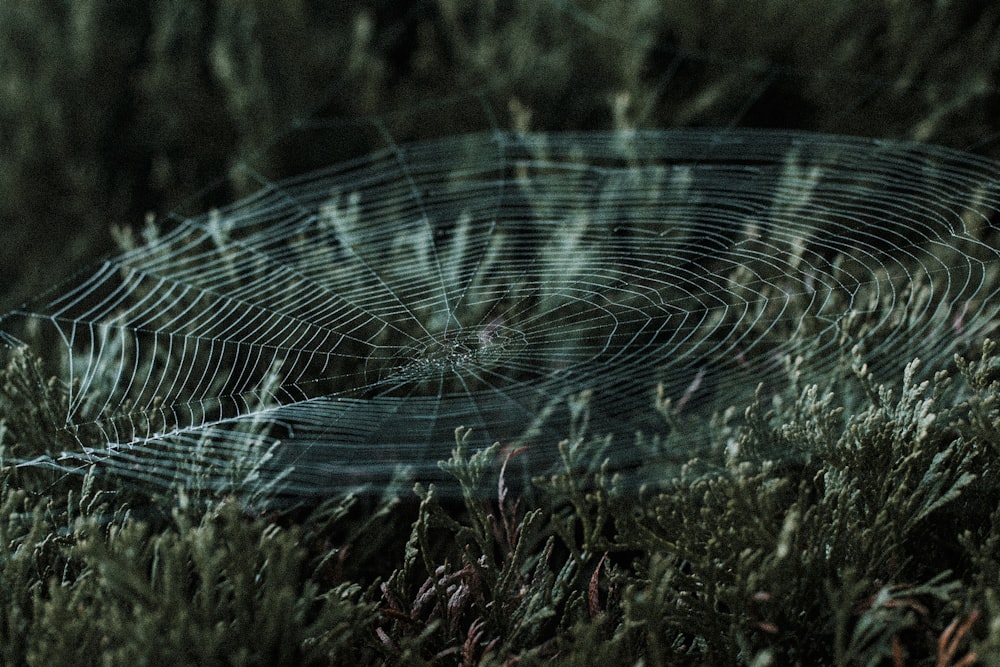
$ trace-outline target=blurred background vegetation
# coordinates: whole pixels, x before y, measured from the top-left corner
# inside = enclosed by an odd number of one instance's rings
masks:
[[[113,230],[140,227],[147,215],[192,215],[225,203],[276,179],[358,155],[392,141],[510,126],[550,130],[639,126],[778,127],[930,141],[992,155],[1000,153],[997,82],[1000,63],[1000,7],[972,1],[664,0],[410,0],[243,2],[232,0],[43,0],[0,4],[0,286],[0,311],[59,284],[114,248]]]

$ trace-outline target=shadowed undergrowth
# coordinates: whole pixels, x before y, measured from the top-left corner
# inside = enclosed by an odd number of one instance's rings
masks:
[[[54,477],[36,469],[4,469],[0,537],[7,550],[0,564],[0,640],[6,664],[83,664],[155,661],[159,664],[268,664],[297,661],[307,664],[536,664],[608,664],[610,660],[649,664],[970,664],[973,654],[988,662],[1000,649],[997,551],[1000,531],[995,473],[1000,412],[995,344],[987,342],[977,356],[957,362],[955,372],[917,383],[912,363],[897,387],[875,385],[863,367],[848,368],[829,388],[791,383],[784,395],[721,414],[714,425],[723,446],[653,488],[626,490],[608,469],[581,476],[578,462],[602,444],[597,434],[580,433],[560,445],[567,472],[536,480],[531,490],[506,483],[516,452],[466,450],[460,430],[452,459],[443,466],[463,485],[465,502],[439,501],[433,487],[376,498],[341,497],[313,507],[266,509],[266,497],[154,494],[117,490],[114,477]],[[58,385],[38,383],[35,360],[19,354],[3,373],[4,414],[24,414],[59,397]],[[3,451],[41,445],[28,420],[4,423]]]

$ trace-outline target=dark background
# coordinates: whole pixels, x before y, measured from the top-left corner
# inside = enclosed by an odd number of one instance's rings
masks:
[[[168,225],[172,217],[196,214],[238,198],[271,181],[359,155],[391,142],[501,127],[528,127],[535,130],[604,129],[624,125],[647,127],[776,127],[928,141],[1000,158],[1000,99],[996,84],[1000,59],[1000,11],[994,3],[795,0],[769,2],[682,0],[651,3],[640,0],[377,1],[361,2],[237,2],[233,0],[77,0],[73,2],[47,1],[0,4],[0,312],[59,285],[116,247],[114,236],[137,237],[148,215]]]

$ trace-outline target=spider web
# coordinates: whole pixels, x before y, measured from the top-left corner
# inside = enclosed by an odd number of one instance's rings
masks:
[[[16,314],[55,332],[67,350],[70,387],[64,430],[79,446],[44,461],[68,469],[95,462],[124,476],[172,484],[199,451],[198,474],[213,484],[230,484],[234,458],[247,455],[247,424],[265,425],[256,445],[277,452],[256,474],[284,475],[284,491],[302,495],[388,481],[403,468],[415,479],[438,479],[437,462],[448,457],[456,427],[472,428],[472,447],[499,442],[528,448],[536,471],[556,461],[556,443],[571,432],[581,392],[590,390],[590,429],[615,435],[608,456],[620,470],[641,466],[632,432],[657,429],[652,405],[657,386],[694,425],[714,409],[749,399],[759,383],[775,383],[783,358],[803,357],[813,373],[827,369],[855,344],[876,373],[888,377],[915,356],[933,366],[993,326],[998,250],[978,240],[997,206],[997,165],[955,152],[920,145],[788,132],[674,130],[567,134],[486,133],[401,146],[279,185],[221,211],[184,221],[154,242],[105,261],[89,278],[56,299]],[[690,429],[691,446],[705,434]],[[690,452],[665,452],[678,460]]]
[[[12,346],[29,337],[61,351],[68,395],[52,453],[20,463],[71,472],[96,469],[149,485],[240,489],[272,484],[292,498],[384,486],[394,479],[436,481],[445,493],[458,489],[440,470],[463,426],[471,450],[499,443],[533,475],[560,467],[559,441],[589,437],[601,442],[587,470],[603,463],[639,484],[711,446],[710,416],[784,387],[789,365],[819,382],[853,355],[880,379],[893,381],[914,357],[932,371],[993,329],[999,307],[995,231],[1000,165],[966,153],[921,144],[792,131],[675,129],[564,133],[506,132],[489,119],[489,131],[403,144],[380,118],[367,125],[385,137],[384,150],[266,186],[250,197],[208,214],[179,218],[141,246],[106,260],[68,291],[13,311],[0,321],[0,335]],[[669,431],[681,434],[666,446],[640,446],[636,434]],[[331,125],[315,123],[298,129],[331,131]]]

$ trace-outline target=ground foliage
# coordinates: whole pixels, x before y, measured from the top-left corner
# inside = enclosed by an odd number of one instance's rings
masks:
[[[582,476],[580,462],[603,438],[583,431],[560,444],[566,472],[537,480],[531,490],[507,485],[507,467],[518,451],[467,451],[460,429],[452,459],[441,464],[464,485],[465,503],[439,501],[432,486],[374,498],[335,498],[316,507],[270,508],[263,496],[145,495],[105,477],[55,477],[41,470],[3,470],[0,585],[4,661],[9,664],[183,663],[210,664],[477,664],[532,663],[605,664],[612,660],[649,664],[970,664],[973,655],[994,660],[1000,650],[997,544],[1000,540],[999,490],[994,483],[1000,415],[1000,358],[990,341],[932,381],[914,382],[915,361],[897,386],[876,386],[863,366],[848,367],[831,387],[797,386],[795,364],[789,364],[790,386],[782,395],[718,417],[719,455],[691,461],[675,478],[636,494],[605,469]],[[57,383],[38,383],[38,361],[22,353],[3,371],[4,413],[32,404],[41,413],[61,396]],[[38,413],[4,426],[3,453],[46,444]],[[842,410],[848,393],[869,399],[863,409]],[[664,418],[664,438],[681,438]]]
[[[0,659],[5,664],[630,664],[1000,664],[1000,488],[995,482],[1000,443],[1000,355],[987,341],[923,383],[911,372],[882,386],[846,353],[839,372],[821,383],[803,381],[794,359],[785,361],[786,389],[715,416],[716,450],[702,453],[658,488],[624,490],[611,472],[578,473],[600,459],[603,436],[583,423],[560,445],[567,472],[525,485],[508,481],[516,451],[468,452],[458,431],[454,457],[445,466],[468,490],[464,502],[439,501],[433,488],[386,489],[384,496],[335,498],[314,507],[272,508],[265,484],[254,495],[217,497],[195,486],[162,496],[124,489],[107,477],[60,477],[3,463],[52,448],[48,439],[67,392],[28,351],[12,351],[0,379]],[[515,121],[546,129],[585,129],[623,123],[652,126],[750,124],[912,137],[963,147],[991,136],[996,96],[982,86],[997,73],[996,9],[980,13],[968,2],[942,2],[911,12],[904,3],[713,3],[579,2],[587,14],[566,12],[567,2],[414,3],[402,21],[390,2],[333,10],[298,1],[265,8],[226,2],[41,2],[0,8],[5,29],[0,180],[5,295],[21,296],[63,277],[77,259],[107,248],[110,224],[133,225],[150,209],[169,210],[306,111],[329,116],[374,115],[477,85],[511,104]],[[636,446],[684,446],[669,404],[658,400],[648,409],[662,417],[663,431],[637,437]],[[261,171],[277,174],[293,149],[285,148],[255,163]],[[422,135],[415,113],[393,127],[399,139]],[[471,128],[435,107],[432,123],[456,131]],[[218,197],[240,194],[254,184],[233,178]],[[656,84],[675,63],[682,70],[665,90]],[[842,100],[856,101],[863,113],[843,114]],[[361,137],[344,152],[366,147]]]

